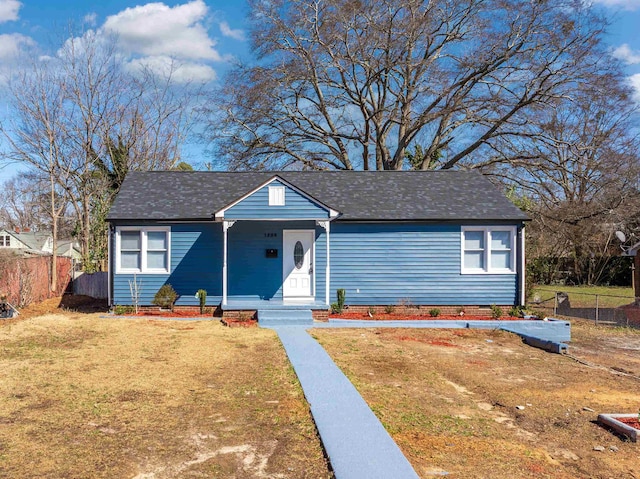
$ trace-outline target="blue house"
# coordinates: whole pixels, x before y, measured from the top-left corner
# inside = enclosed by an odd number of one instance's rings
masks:
[[[285,171],[279,172],[131,172],[126,178],[107,218],[110,224],[110,304],[133,304],[129,284],[135,278],[141,285],[140,305],[149,305],[161,285],[170,283],[179,295],[176,306],[197,306],[196,290],[204,289],[208,292],[207,304],[228,311],[299,307],[325,312],[336,299],[336,289],[346,289],[346,303],[351,307],[410,303],[414,305],[482,307],[492,304],[511,305],[524,304],[524,224],[529,219],[481,174],[471,171],[326,171],[318,172]]]

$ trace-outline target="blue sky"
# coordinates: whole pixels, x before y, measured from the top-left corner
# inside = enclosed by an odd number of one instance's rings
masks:
[[[172,58],[180,61],[182,66],[181,75],[185,78],[214,82],[234,58],[245,58],[249,55],[245,19],[247,9],[246,0],[222,1],[206,0],[158,1],[146,3],[142,0],[0,0],[0,73],[14,62],[21,50],[37,48],[45,55],[53,53],[68,36],[69,24],[73,25],[76,32],[85,29],[115,32],[120,40],[120,46],[133,66],[137,62],[160,69]],[[614,55],[624,61],[629,79],[636,87],[640,99],[640,0],[591,0],[598,8],[602,8],[614,18],[607,40]],[[10,165],[0,170],[0,183],[15,174],[18,167]]]

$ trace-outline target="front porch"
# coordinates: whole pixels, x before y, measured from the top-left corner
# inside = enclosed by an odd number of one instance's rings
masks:
[[[323,301],[307,301],[301,302],[289,301],[285,301],[281,299],[257,300],[236,299],[229,297],[226,305],[221,303],[220,307],[223,312],[227,311],[247,311],[270,310],[320,310],[327,311],[329,306]]]
[[[263,326],[290,325],[302,325],[311,326],[314,320],[327,321],[329,313],[328,307],[324,302],[312,300],[306,301],[283,301],[282,299],[260,300],[251,300],[233,299],[229,298],[226,305],[221,304],[220,308],[223,318],[245,318],[249,317],[257,320]]]

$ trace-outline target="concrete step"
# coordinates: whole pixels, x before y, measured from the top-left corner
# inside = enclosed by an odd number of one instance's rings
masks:
[[[313,325],[312,311],[310,309],[298,310],[284,310],[271,309],[267,310],[257,310],[257,316],[259,324],[263,326],[292,325]]]

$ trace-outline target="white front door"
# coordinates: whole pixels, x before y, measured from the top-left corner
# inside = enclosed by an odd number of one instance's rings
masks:
[[[285,230],[283,233],[283,299],[311,299],[313,296],[313,277],[314,247],[315,231],[311,230]]]

